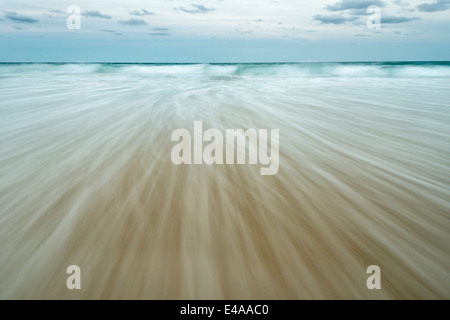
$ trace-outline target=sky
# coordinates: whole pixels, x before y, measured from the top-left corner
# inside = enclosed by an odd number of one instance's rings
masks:
[[[450,0],[213,0],[89,0],[0,0],[0,62],[153,62],[158,63],[283,62],[319,61],[411,61],[450,60]]]

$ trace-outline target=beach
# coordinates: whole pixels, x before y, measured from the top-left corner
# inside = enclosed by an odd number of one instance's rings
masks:
[[[450,63],[306,63],[302,64],[0,64],[0,299],[418,299],[450,299]],[[261,164],[174,164],[171,159],[173,131],[182,127],[192,132],[195,121],[202,121],[203,129],[256,129],[279,130],[279,167],[275,175],[260,175]],[[77,264],[81,270],[81,290],[66,289],[66,268]],[[373,265],[381,267],[381,290],[368,290],[366,267]]]

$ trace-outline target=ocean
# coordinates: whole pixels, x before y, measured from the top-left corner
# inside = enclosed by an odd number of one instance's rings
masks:
[[[254,64],[190,64],[0,63],[0,299],[447,299],[450,295],[450,62],[424,62],[314,63]],[[195,121],[202,121],[203,129],[279,130],[279,167],[275,175],[260,175],[261,164],[175,164],[170,157],[175,143],[170,135],[181,127],[192,133]],[[381,290],[368,290],[366,269],[373,264],[381,268]],[[66,268],[76,264],[81,270],[81,290],[68,290]]]

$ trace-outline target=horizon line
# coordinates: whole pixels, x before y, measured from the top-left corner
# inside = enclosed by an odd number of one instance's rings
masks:
[[[183,65],[190,64],[290,64],[313,63],[411,63],[415,62],[426,63],[450,63],[450,60],[343,60],[341,61],[290,61],[276,62],[272,61],[260,62],[202,62],[143,62],[134,61],[134,62],[129,61],[125,62],[117,61],[113,62],[101,61],[0,61],[0,64],[69,64],[185,64]]]

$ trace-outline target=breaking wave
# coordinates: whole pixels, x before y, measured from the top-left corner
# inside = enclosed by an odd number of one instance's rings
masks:
[[[306,77],[373,77],[396,78],[412,78],[417,77],[446,78],[450,77],[450,62],[402,62],[380,63],[376,62],[370,63],[312,63],[248,64],[110,64],[97,64],[93,63],[85,64],[57,63],[7,64],[0,64],[0,75],[19,72],[28,73],[73,74],[106,73],[140,74],[144,75],[178,77],[191,76],[226,76],[230,77],[261,76]]]

